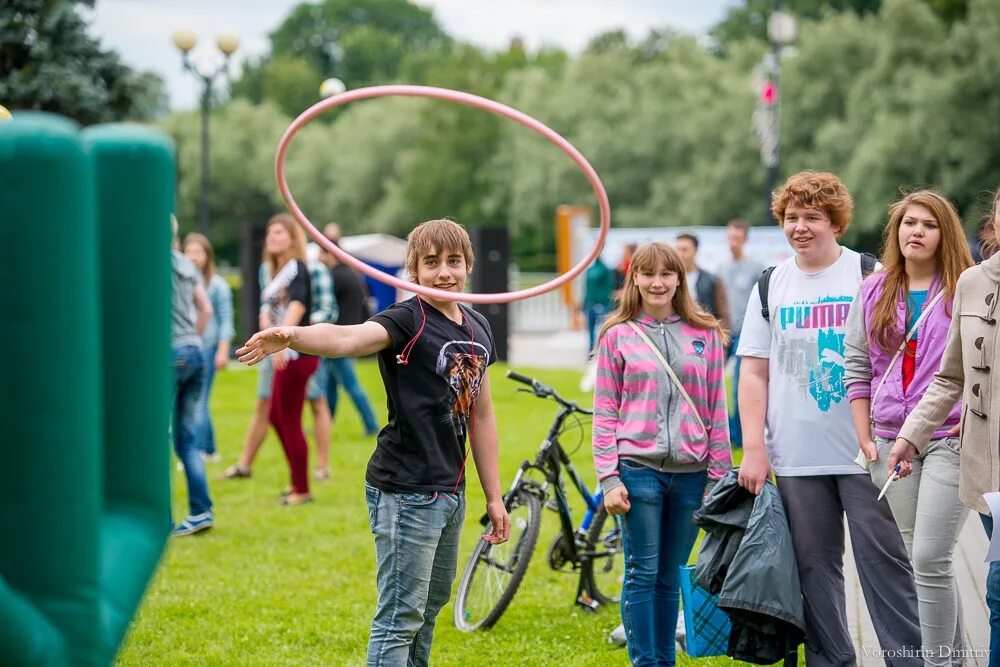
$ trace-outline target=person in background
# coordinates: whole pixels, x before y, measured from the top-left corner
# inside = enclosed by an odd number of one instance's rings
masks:
[[[683,233],[676,236],[675,247],[684,265],[687,275],[687,283],[690,294],[696,303],[707,312],[719,320],[724,330],[728,331],[730,327],[729,311],[724,284],[715,275],[699,267],[696,260],[699,241],[697,237],[691,234]]]
[[[588,353],[592,353],[596,347],[597,333],[613,306],[613,300],[612,295],[616,288],[617,273],[605,264],[599,255],[586,271],[583,304],[582,308],[585,316],[588,335]]]
[[[176,217],[170,216],[173,232],[172,265],[172,349],[175,381],[174,402],[172,414],[172,431],[175,453],[183,465],[188,493],[189,512],[187,517],[173,529],[172,534],[177,537],[188,536],[212,528],[214,519],[199,439],[199,402],[204,382],[202,344],[201,335],[212,316],[212,307],[203,284],[203,279],[196,268],[179,250]]]
[[[307,399],[311,408],[316,446],[316,463],[314,476],[319,481],[329,480],[331,476],[329,461],[332,425],[331,414],[327,399],[327,375],[323,372],[322,359],[316,370],[310,377],[307,387]],[[332,275],[326,265],[317,258],[307,261],[311,280],[313,306],[309,318],[309,324],[332,323],[337,321],[339,311],[334,292]]]
[[[243,449],[237,462],[226,469],[224,477],[228,479],[246,479],[252,477],[252,467],[267,436],[274,378],[274,364],[269,356],[258,365],[257,400],[246,435]],[[306,397],[312,413],[317,455],[315,474],[317,481],[330,479],[329,452],[332,432],[331,419],[325,396],[324,379],[319,368],[309,377],[306,387]],[[336,319],[338,311],[331,284],[332,279],[323,263],[311,261],[307,263],[309,272],[313,308],[310,312],[310,321],[327,322]],[[262,292],[271,279],[270,268],[268,262],[262,262],[258,271],[258,280]],[[265,326],[265,321],[260,321],[261,331]]]
[[[336,416],[339,389],[343,387],[360,415],[366,436],[372,437],[378,433],[379,425],[367,395],[358,378],[353,357],[347,356],[336,358],[323,358],[320,371],[325,384],[327,402],[332,419]],[[331,253],[323,251],[320,258],[332,273],[334,296],[339,312],[336,323],[343,326],[351,326],[365,322],[369,315],[367,290],[361,277],[353,268],[341,262]],[[322,232],[332,242],[339,247],[341,232],[340,226],[335,223],[328,223]]]
[[[960,467],[959,495],[963,503],[978,513],[989,538],[997,528],[997,517],[991,515],[983,494],[1000,491],[1000,448],[997,441],[1000,428],[1000,373],[996,361],[1000,352],[1000,332],[997,309],[1000,298],[1000,255],[997,251],[1000,232],[1000,188],[997,189],[988,219],[991,223],[983,228],[982,237],[985,261],[964,271],[958,281],[947,340],[939,369],[929,387],[904,423],[890,452],[884,471],[886,475],[899,463],[902,477],[912,473],[915,460],[927,454],[934,445],[936,432],[950,419],[953,404],[961,397],[963,404],[963,413],[959,435]],[[1000,666],[1000,561],[991,561],[984,590],[990,621],[990,667]]]
[[[280,214],[272,217],[267,226],[263,261],[267,265],[270,278],[261,295],[260,321],[262,329],[278,326],[300,326],[307,324],[312,307],[312,294],[310,274],[305,262],[305,238],[302,230],[290,215]],[[280,496],[281,504],[291,506],[313,501],[309,491],[308,448],[302,426],[302,410],[306,397],[306,384],[318,365],[318,357],[282,350],[272,355],[274,374],[270,399],[269,420],[277,432],[287,459],[291,475],[291,488]]]
[[[731,338],[728,351],[728,357],[735,357],[732,380],[733,396],[729,420],[731,441],[734,447],[742,447],[742,428],[739,416],[738,403],[738,388],[741,365],[740,357],[736,356],[748,298],[764,268],[763,264],[748,256],[745,250],[750,231],[748,223],[741,219],[733,219],[726,225],[726,233],[731,259],[720,268],[719,276],[725,289],[727,302],[730,312]]]
[[[624,286],[625,280],[629,270],[632,257],[637,247],[637,243],[631,242],[623,245],[623,254],[622,259],[615,271],[615,290],[612,295],[613,300],[618,299]]]
[[[207,237],[199,233],[192,232],[185,236],[183,247],[184,254],[201,274],[212,309],[212,315],[202,337],[202,345],[204,361],[204,380],[199,400],[200,426],[200,444],[206,457],[214,462],[222,459],[217,452],[209,405],[210,394],[216,370],[223,370],[228,365],[231,342],[235,334],[233,318],[233,301],[232,290],[227,282],[217,271],[213,247]]]

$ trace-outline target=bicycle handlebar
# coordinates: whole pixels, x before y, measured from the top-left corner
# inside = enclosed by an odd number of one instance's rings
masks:
[[[578,412],[585,414],[593,414],[593,411],[582,407],[576,403],[563,398],[552,388],[535,379],[526,376],[511,370],[507,370],[506,376],[510,379],[523,384],[530,386],[535,396],[542,398],[552,397],[558,403],[571,411]]]
[[[535,380],[511,370],[508,370],[506,376],[513,380],[530,386],[534,386]]]

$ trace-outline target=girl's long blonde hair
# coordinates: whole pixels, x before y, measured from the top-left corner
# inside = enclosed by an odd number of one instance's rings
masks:
[[[191,232],[186,235],[183,241],[182,248],[186,248],[189,243],[194,243],[200,246],[206,254],[206,264],[202,270],[203,280],[207,286],[212,277],[217,271],[213,246],[206,236],[197,232]]]
[[[283,213],[275,215],[267,222],[266,230],[274,225],[279,224],[287,230],[292,240],[292,254],[295,259],[305,262],[306,258],[306,238],[304,232],[291,215]],[[269,253],[265,243],[262,255],[262,260],[269,268],[271,278],[276,277],[279,267],[277,263],[279,258],[276,254]]]
[[[638,247],[632,257],[617,308],[607,319],[600,330],[598,342],[612,326],[637,318],[642,308],[642,298],[634,277],[637,273],[647,271],[651,272],[658,271],[661,266],[678,275],[678,283],[672,302],[675,313],[688,324],[700,328],[717,330],[724,346],[728,341],[728,335],[723,329],[719,320],[699,307],[692,298],[688,289],[686,273],[682,262],[676,251],[669,244],[661,242],[647,242]]]
[[[909,295],[909,283],[905,268],[906,262],[899,245],[899,229],[908,208],[912,205],[922,206],[930,212],[940,228],[940,240],[935,256],[940,284],[949,314],[959,275],[967,268],[974,264],[958,213],[953,205],[943,195],[931,190],[918,190],[905,196],[890,206],[889,219],[883,234],[882,272],[885,276],[881,292],[872,311],[872,323],[869,338],[885,351],[893,351],[902,341],[905,333],[900,331],[897,312],[899,300],[907,300]]]

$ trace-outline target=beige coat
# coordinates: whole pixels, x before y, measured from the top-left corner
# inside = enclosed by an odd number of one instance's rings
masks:
[[[923,452],[934,431],[946,418],[959,397],[963,400],[960,441],[961,453],[959,492],[961,500],[968,506],[983,514],[988,514],[989,510],[982,496],[985,492],[1000,491],[1000,362],[1000,252],[981,264],[963,272],[958,282],[947,343],[939,370],[924,396],[905,422],[899,434]]]

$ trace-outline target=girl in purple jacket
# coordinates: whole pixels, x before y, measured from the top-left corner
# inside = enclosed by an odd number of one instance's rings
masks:
[[[677,253],[665,243],[645,243],[634,252],[617,310],[607,320],[599,335],[593,428],[593,454],[608,513],[623,516],[623,536],[626,571],[621,598],[621,609],[630,660],[632,665],[673,665],[675,661],[675,636],[679,597],[679,567],[688,561],[698,530],[691,518],[709,487],[732,467],[724,377],[726,338],[717,319],[696,307],[688,289],[684,267]],[[681,386],[677,386],[664,364],[668,364]]]
[[[881,487],[887,480],[889,453],[902,425],[932,381],[941,361],[952,316],[952,302],[960,273],[974,264],[954,205],[938,193],[920,189],[892,205],[884,235],[883,268],[864,281],[847,320],[845,379],[859,444],[873,482]],[[957,404],[922,456],[913,459],[911,475],[892,484],[886,495],[914,568],[925,664],[946,666],[962,647],[961,607],[952,568],[952,553],[966,513],[958,494],[960,403]]]

